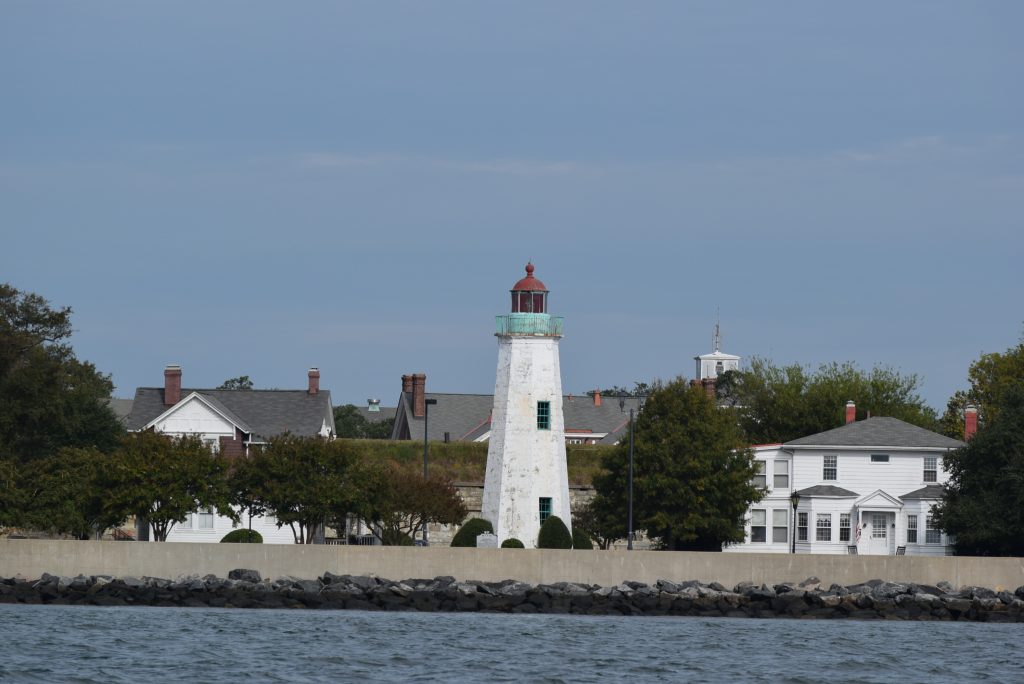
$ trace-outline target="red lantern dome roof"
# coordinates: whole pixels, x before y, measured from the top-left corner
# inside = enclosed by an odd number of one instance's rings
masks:
[[[536,292],[540,291],[547,292],[546,286],[538,279],[533,276],[535,268],[532,263],[528,263],[525,268],[527,276],[521,279],[513,286],[512,291],[532,291]]]

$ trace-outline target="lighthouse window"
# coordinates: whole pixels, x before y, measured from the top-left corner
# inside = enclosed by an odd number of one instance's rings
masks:
[[[550,402],[546,401],[537,401],[537,428],[543,430],[550,430]]]
[[[540,524],[542,525],[552,513],[552,504],[551,506],[552,499],[549,497],[539,497],[539,516]]]

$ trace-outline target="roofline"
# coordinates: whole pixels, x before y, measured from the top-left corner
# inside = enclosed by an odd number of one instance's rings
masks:
[[[141,428],[133,432],[140,432],[155,427],[156,423],[166,416],[168,416],[194,397],[198,399],[211,410],[237,429],[247,434],[252,434],[252,430],[246,425],[240,425],[234,420],[229,417],[207,400],[200,392],[200,390],[191,390],[188,395],[167,409],[147,423]]]
[[[925,451],[929,450],[940,451],[951,451],[960,448],[959,446],[955,447],[929,446],[900,446],[878,445],[863,446],[847,445],[825,445],[785,443],[779,446],[789,449],[813,449],[836,450],[869,451],[885,450],[890,451]]]

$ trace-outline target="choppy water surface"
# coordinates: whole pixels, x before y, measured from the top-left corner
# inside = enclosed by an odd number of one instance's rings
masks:
[[[244,610],[189,608],[100,608],[96,607],[0,605],[0,628],[5,639],[0,660],[0,680],[43,682],[283,682],[532,681],[857,682],[1024,682],[1024,625],[996,624],[670,618],[629,618],[541,615],[374,613],[351,611]]]

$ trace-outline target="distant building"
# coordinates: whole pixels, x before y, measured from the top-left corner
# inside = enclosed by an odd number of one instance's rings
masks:
[[[745,525],[745,542],[725,547],[729,552],[756,552],[881,555],[948,555],[953,541],[933,524],[932,507],[939,502],[948,475],[941,466],[945,455],[965,443],[894,418],[875,417],[855,422],[855,408],[852,402],[847,403],[847,425],[782,444],[754,446],[758,474],[755,482],[766,490],[767,496],[749,509]]]
[[[126,423],[128,431],[154,430],[172,436],[196,435],[214,451],[233,456],[245,456],[253,446],[264,444],[272,437],[286,433],[301,436],[318,436],[329,439],[335,436],[335,425],[329,391],[320,389],[320,372],[314,367],[307,372],[307,388],[296,390],[231,390],[182,388],[182,368],[171,365],[164,370],[164,387],[141,387],[137,389]],[[228,518],[216,515],[212,510],[200,510],[190,516],[184,523],[176,524],[168,535],[168,541],[217,542],[227,533],[236,528]],[[252,528],[260,533],[268,543],[294,543],[290,527],[277,528],[275,519],[269,517],[253,517]],[[140,538],[148,538],[144,531]]]

